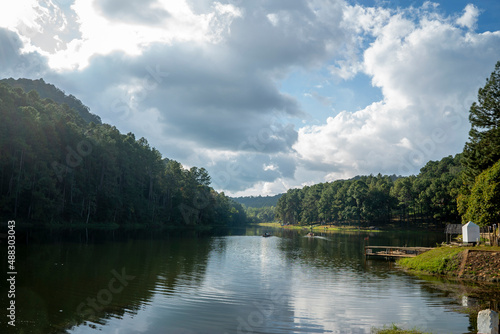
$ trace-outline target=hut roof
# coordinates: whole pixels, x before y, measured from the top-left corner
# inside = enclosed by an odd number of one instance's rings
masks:
[[[446,226],[445,233],[448,234],[462,234],[462,224],[447,224]]]

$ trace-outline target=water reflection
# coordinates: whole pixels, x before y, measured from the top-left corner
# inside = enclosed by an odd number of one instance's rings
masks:
[[[435,284],[418,277],[409,276],[393,268],[393,262],[365,260],[363,254],[367,233],[329,233],[310,239],[301,231],[276,230],[270,238],[259,237],[265,231],[259,227],[220,237],[188,237],[151,235],[141,240],[118,237],[114,241],[102,242],[97,236],[93,243],[69,242],[56,244],[32,242],[18,249],[18,330],[31,333],[171,333],[185,334],[236,333],[370,333],[371,328],[396,323],[409,327],[416,326],[434,333],[468,333],[473,325],[466,314],[455,312],[462,301],[461,296],[436,288]],[[376,234],[369,237],[370,244],[389,245],[433,246],[441,236],[403,234],[399,235]],[[4,306],[6,293],[1,290],[0,301]]]
[[[196,239],[173,239],[168,240],[135,240],[96,244],[74,243],[46,244],[37,244],[31,243],[24,247],[18,247],[17,259],[18,267],[16,303],[18,307],[16,327],[20,332],[25,329],[30,333],[46,333],[57,332],[81,325],[94,328],[107,324],[112,317],[120,319],[126,315],[133,316],[152,303],[158,283],[167,291],[173,291],[177,285],[198,285],[201,281],[210,249],[209,242],[196,242]],[[2,293],[0,297],[5,298],[6,293]],[[189,277],[189,282],[183,282]]]

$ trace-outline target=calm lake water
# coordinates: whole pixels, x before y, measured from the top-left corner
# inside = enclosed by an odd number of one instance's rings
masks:
[[[46,243],[32,235],[27,238],[28,245],[18,245],[17,256],[16,305],[16,330],[20,333],[159,333],[186,334],[283,333],[369,333],[372,328],[394,323],[407,327],[416,327],[436,333],[470,333],[472,328],[468,315],[457,312],[462,302],[457,296],[435,288],[434,284],[399,271],[393,262],[381,260],[364,260],[363,249],[366,233],[335,233],[313,238],[304,237],[305,232],[276,230],[273,237],[262,238],[263,228],[250,228],[227,235],[214,237],[178,236],[162,236],[157,233],[120,235],[108,232],[100,236],[91,233],[89,242],[84,232],[74,232],[69,237],[73,242]],[[445,238],[442,234],[388,233],[371,234],[370,245],[433,246]],[[1,285],[0,305],[8,305],[6,286]],[[0,333],[7,327],[5,316],[0,319]],[[60,239],[69,240],[67,234]]]

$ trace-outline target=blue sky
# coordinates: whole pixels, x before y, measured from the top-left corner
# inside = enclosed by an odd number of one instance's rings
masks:
[[[24,0],[0,4],[0,77],[44,79],[80,99],[106,122],[115,125],[122,133],[133,132],[139,137],[143,136],[166,157],[178,160],[186,166],[206,167],[210,173],[214,188],[232,195],[265,195],[283,192],[290,188],[372,173],[407,175],[417,173],[426,162],[461,152],[468,136],[468,109],[500,57],[500,4],[496,1],[369,1],[319,0],[290,1],[128,0]]]

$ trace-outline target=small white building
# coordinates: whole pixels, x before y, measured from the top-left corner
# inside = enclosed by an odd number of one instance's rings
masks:
[[[471,221],[468,222],[468,223],[462,226],[463,243],[467,243],[478,242],[480,241],[480,227]]]

